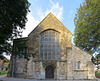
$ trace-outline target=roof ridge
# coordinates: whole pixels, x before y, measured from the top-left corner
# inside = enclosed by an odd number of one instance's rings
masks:
[[[27,35],[29,36],[33,31],[34,30],[35,30],[39,24],[40,24],[46,19],[49,14],[53,14],[51,12],[46,16],[45,16],[37,26]]]
[[[50,12],[38,25],[27,35],[29,36],[37,27],[38,26],[50,15],[54,16],[58,21],[59,22],[72,34],[73,35],[62,23],[52,12]]]
[[[92,56],[93,55],[88,52],[75,45],[73,43],[72,45],[76,47],[82,51],[83,51],[88,54]]]
[[[50,12],[61,24],[73,35],[66,27],[67,26],[64,26],[62,22],[52,13]]]

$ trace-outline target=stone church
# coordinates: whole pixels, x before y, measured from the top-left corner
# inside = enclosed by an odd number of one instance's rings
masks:
[[[72,34],[57,18],[50,12],[35,28],[28,36],[29,37],[15,39],[14,41],[16,41],[20,43],[22,41],[24,41],[26,47],[22,46],[23,48],[24,49],[18,48],[17,51],[13,53],[15,53],[20,50],[19,54],[20,52],[19,56],[17,56],[11,59],[12,60],[11,63],[10,70],[11,74],[15,77],[27,78],[40,79],[54,79],[59,80],[76,79],[95,79],[94,66],[92,62],[91,61],[92,55],[82,50],[78,47],[72,44],[71,42]],[[28,60],[26,59],[24,55],[20,55],[23,53],[25,53],[30,56]],[[17,48],[17,43],[14,43],[14,47]],[[19,46],[21,46],[20,44]]]

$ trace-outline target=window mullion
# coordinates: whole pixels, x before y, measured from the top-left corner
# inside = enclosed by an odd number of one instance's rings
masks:
[[[43,55],[43,58],[41,57],[40,58],[42,58],[42,60],[55,60],[56,59],[56,60],[59,59],[59,53],[58,52],[59,52],[59,37],[58,36],[60,35],[56,32],[52,30],[49,30],[49,31],[44,32],[41,34],[41,46],[40,46],[40,54],[42,54]],[[42,51],[41,50],[42,50]],[[58,54],[57,54],[58,53]],[[41,56],[41,55],[40,56]]]

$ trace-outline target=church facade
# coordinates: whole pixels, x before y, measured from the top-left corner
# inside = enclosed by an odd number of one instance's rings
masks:
[[[21,53],[25,53],[30,55],[29,59],[28,60],[23,57],[25,56],[23,56],[19,58],[18,56],[14,58],[12,58],[11,65],[12,65],[10,68],[10,72],[12,72],[13,76],[18,77],[25,78],[42,79],[50,79],[48,78],[64,80],[69,79],[95,79],[94,66],[92,62],[91,61],[92,55],[82,50],[76,46],[71,43],[72,34],[57,18],[50,12],[36,27],[28,36],[28,37],[16,39],[13,41],[17,41],[16,40],[19,42],[23,40],[25,43],[27,47],[25,49],[21,50]],[[33,54],[34,56],[31,55]],[[16,47],[16,44],[15,45]]]

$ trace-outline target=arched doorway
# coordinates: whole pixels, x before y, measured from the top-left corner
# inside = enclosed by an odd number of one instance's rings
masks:
[[[54,67],[53,67],[50,65],[48,65],[45,69],[45,77],[48,78],[54,78]]]

